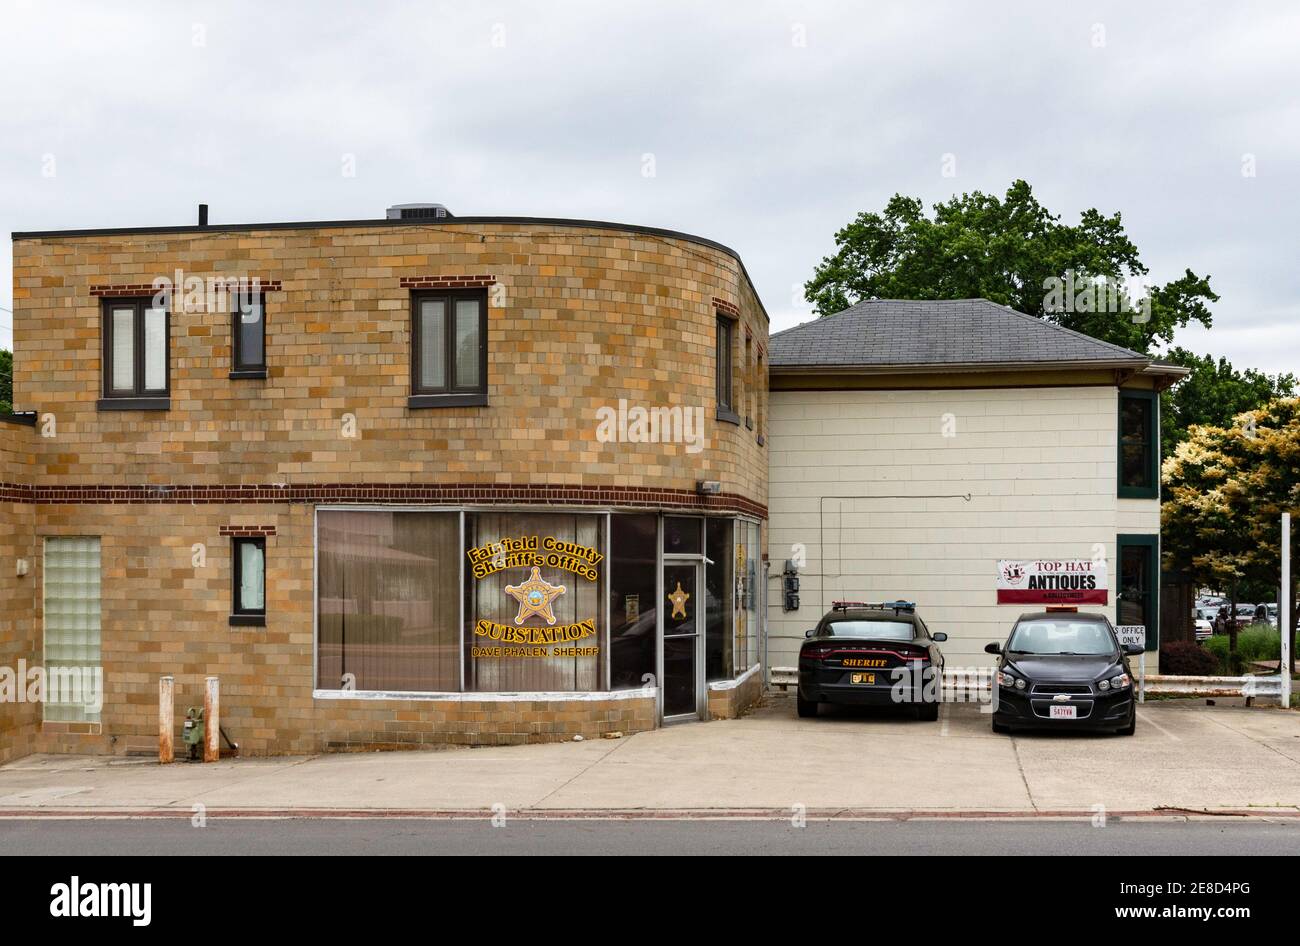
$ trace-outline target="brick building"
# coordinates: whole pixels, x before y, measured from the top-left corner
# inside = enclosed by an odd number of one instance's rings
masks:
[[[708,240],[669,231],[573,220],[454,217],[437,207],[402,207],[379,220],[14,233],[14,406],[25,414],[0,423],[0,667],[54,670],[102,670],[102,706],[50,685],[43,704],[16,698],[0,704],[0,761],[32,751],[142,752],[156,743],[158,677],[175,676],[178,710],[200,702],[204,677],[220,677],[223,727],[247,754],[311,752],[335,748],[536,741],[642,730],[668,720],[731,715],[758,693],[758,633],[766,586],[761,536],[767,505],[767,316],[736,253]]]

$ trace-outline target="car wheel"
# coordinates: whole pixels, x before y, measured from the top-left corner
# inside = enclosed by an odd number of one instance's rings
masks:
[[[1006,734],[1010,733],[1010,727],[1004,724],[999,723],[996,721],[992,721],[992,731],[996,734]]]
[[[918,719],[922,721],[934,721],[938,719],[939,715],[939,704],[936,702],[918,704],[916,708]]]
[[[801,693],[797,693],[797,713],[800,718],[809,718],[818,716],[818,702],[806,700]]]

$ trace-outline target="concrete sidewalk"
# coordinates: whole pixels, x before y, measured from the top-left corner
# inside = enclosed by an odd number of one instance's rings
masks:
[[[324,812],[346,814],[452,813],[483,816],[499,806],[514,814],[611,813],[684,813],[786,816],[799,805],[811,816],[893,814],[1088,814],[1101,805],[1109,813],[1157,813],[1170,809],[1300,816],[1300,714],[1262,708],[1209,707],[1190,701],[1147,703],[1139,712],[1137,736],[994,735],[975,705],[945,706],[938,724],[870,711],[842,711],[814,720],[799,720],[788,696],[777,694],[742,720],[680,725],[620,739],[518,747],[238,760],[161,767],[151,760],[69,756],[32,756],[0,768],[0,814],[24,817],[73,813],[185,815],[201,803],[210,815]]]

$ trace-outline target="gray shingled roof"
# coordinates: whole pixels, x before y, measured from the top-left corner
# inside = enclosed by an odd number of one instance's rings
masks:
[[[984,299],[963,300],[868,300],[833,315],[813,320],[770,336],[770,365],[774,368],[858,367],[867,368],[908,367],[1051,366],[1056,363],[1137,364],[1144,364],[1151,359],[1116,345],[1100,341]]]

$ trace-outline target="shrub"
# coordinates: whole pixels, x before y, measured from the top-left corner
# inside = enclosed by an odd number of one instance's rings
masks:
[[[1217,664],[1216,673],[1220,674],[1233,675],[1229,658],[1229,639],[1226,635],[1215,635],[1204,642],[1202,646],[1205,651],[1213,656]]]
[[[1267,624],[1251,625],[1238,634],[1238,653],[1245,665],[1255,661],[1278,660],[1280,655],[1280,633]]]
[[[1187,676],[1200,675],[1214,675],[1220,672],[1220,659],[1197,643],[1184,641],[1175,641],[1161,646],[1159,654],[1159,670],[1163,674]]]

